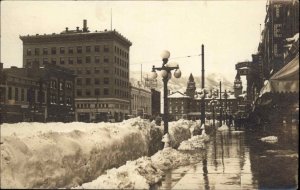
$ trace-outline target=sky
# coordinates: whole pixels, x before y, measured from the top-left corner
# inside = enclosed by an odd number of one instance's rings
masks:
[[[257,52],[257,48],[260,40],[260,23],[263,28],[266,11],[266,0],[245,0],[241,1],[224,0],[220,1],[44,1],[1,1],[1,60],[5,68],[13,66],[22,67],[22,43],[18,35],[26,35],[60,33],[67,27],[74,29],[78,26],[82,28],[83,19],[86,19],[90,31],[110,29],[115,29],[132,42],[130,50],[130,71],[140,71],[142,66],[143,75],[151,71],[152,65],[161,66],[162,62],[160,56],[161,51],[168,50],[171,54],[169,61],[178,63],[184,77],[192,73],[196,77],[201,75],[201,45],[204,44],[205,72],[218,74],[227,79],[233,81],[236,74],[235,64],[241,61],[252,60],[251,55]]]

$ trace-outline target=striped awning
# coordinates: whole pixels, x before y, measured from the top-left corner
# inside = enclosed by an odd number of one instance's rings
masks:
[[[260,95],[261,96],[266,93],[299,93],[299,53],[293,60],[286,65],[280,70],[272,76],[262,89]]]

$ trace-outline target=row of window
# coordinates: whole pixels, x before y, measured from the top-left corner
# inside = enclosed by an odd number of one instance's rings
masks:
[[[84,69],[77,69],[76,74],[77,72],[77,75],[87,74],[88,75],[93,74],[91,70],[90,69],[86,69],[85,68],[85,72],[83,72]],[[104,74],[109,74],[110,72],[109,68],[104,68],[103,71]],[[94,74],[100,74],[100,72],[99,68],[94,68]]]
[[[119,59],[119,58],[115,56],[115,63],[120,66],[128,69],[129,67],[129,63],[126,61],[122,59]]]
[[[50,104],[56,104],[63,105],[65,104],[70,106],[71,104],[71,97],[65,97],[65,100],[63,96],[58,96],[55,94],[51,94],[50,97]]]
[[[53,89],[55,89],[59,88],[59,90],[67,89],[71,89],[72,87],[72,86],[71,82],[65,82],[67,83],[59,82],[59,83],[58,85],[56,80],[51,80],[49,84],[49,87]]]
[[[76,84],[79,86],[84,85],[92,85],[92,79],[90,78],[84,78],[86,79],[81,78],[77,78],[76,80]],[[103,79],[103,84],[108,85],[109,85],[109,78],[105,77]],[[100,79],[98,78],[94,78],[94,85],[100,85]],[[85,83],[82,82],[85,81]]]
[[[40,102],[45,103],[46,97],[46,93],[43,91],[39,91],[32,89],[27,89],[15,87],[13,92],[13,88],[12,87],[8,87],[8,99],[11,100],[26,102]],[[55,94],[51,94],[49,97],[50,99],[50,103],[52,104],[61,103],[59,104],[64,104],[64,101],[63,96],[60,96],[57,100],[57,96]],[[71,105],[71,97],[67,97],[66,96],[65,101],[67,105]],[[59,102],[56,101],[59,100]]]
[[[77,104],[76,107],[79,108],[91,108],[92,107],[91,104]],[[94,108],[108,108],[108,104],[94,104],[94,106],[93,104]]]
[[[59,53],[60,54],[66,54],[66,53],[70,54],[74,54],[75,52],[78,54],[84,53],[83,52],[84,49],[85,53],[91,53],[92,51],[96,52],[100,52],[101,51],[101,47],[100,45],[96,45],[94,46],[89,46],[81,47],[83,46],[71,47],[64,47],[56,48],[58,47],[44,48],[34,48],[34,52],[32,48],[27,48],[27,53],[25,53],[29,56],[34,55],[40,55],[40,54],[45,55],[52,54],[50,55],[55,55]],[[109,46],[108,45],[104,45],[103,48],[103,52],[110,52]]]
[[[122,69],[116,68],[115,69],[115,74],[124,78],[128,78],[129,76],[129,72],[121,70]]]
[[[115,53],[117,53],[119,55],[128,59],[129,57],[128,53],[125,51],[116,46],[115,47]]]
[[[67,57],[62,57],[58,59],[54,58],[43,58],[42,63],[45,64],[51,63],[52,64],[58,64],[58,63],[62,65],[65,64],[69,64],[71,65],[77,63],[75,64],[83,64],[83,58],[81,57],[74,58],[72,57],[65,58]],[[86,56],[84,60],[84,63],[87,64],[95,63],[96,64],[100,64],[100,58],[99,56],[95,56],[93,62],[91,56]],[[39,59],[33,59],[35,60],[29,59],[26,60],[27,65],[31,65],[33,61],[39,63]],[[110,62],[109,59],[110,58],[104,57],[102,62],[106,64]],[[76,62],[75,61],[76,59]]]
[[[94,94],[92,94],[92,90],[90,89],[84,89],[86,90],[78,89],[76,90],[76,94],[78,97],[83,96],[100,96],[101,94],[100,90],[101,89],[97,88],[95,89],[94,90]],[[120,97],[127,98],[129,97],[129,93],[126,91],[124,91],[119,89],[115,89],[115,96]],[[103,95],[110,95],[110,92],[108,88],[103,88]],[[85,94],[82,93],[84,92]]]

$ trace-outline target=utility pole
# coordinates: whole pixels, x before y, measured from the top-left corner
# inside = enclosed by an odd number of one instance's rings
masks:
[[[202,82],[201,80],[202,84],[202,90],[204,90],[205,86],[205,82],[204,67],[204,47],[203,43],[201,47],[202,53],[201,51],[202,59]],[[204,95],[202,100],[201,103],[201,125],[204,124],[205,124],[205,91],[203,91]]]

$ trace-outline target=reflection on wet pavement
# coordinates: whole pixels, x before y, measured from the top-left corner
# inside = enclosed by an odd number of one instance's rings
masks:
[[[294,189],[298,186],[298,151],[297,147],[289,146],[294,143],[287,143],[281,139],[282,144],[267,144],[259,140],[259,135],[250,133],[228,131],[226,132],[217,132],[212,138],[202,156],[202,161],[193,165],[185,166],[166,172],[164,179],[158,189],[195,189],[229,189],[233,190],[238,189],[263,189],[267,188]]]

